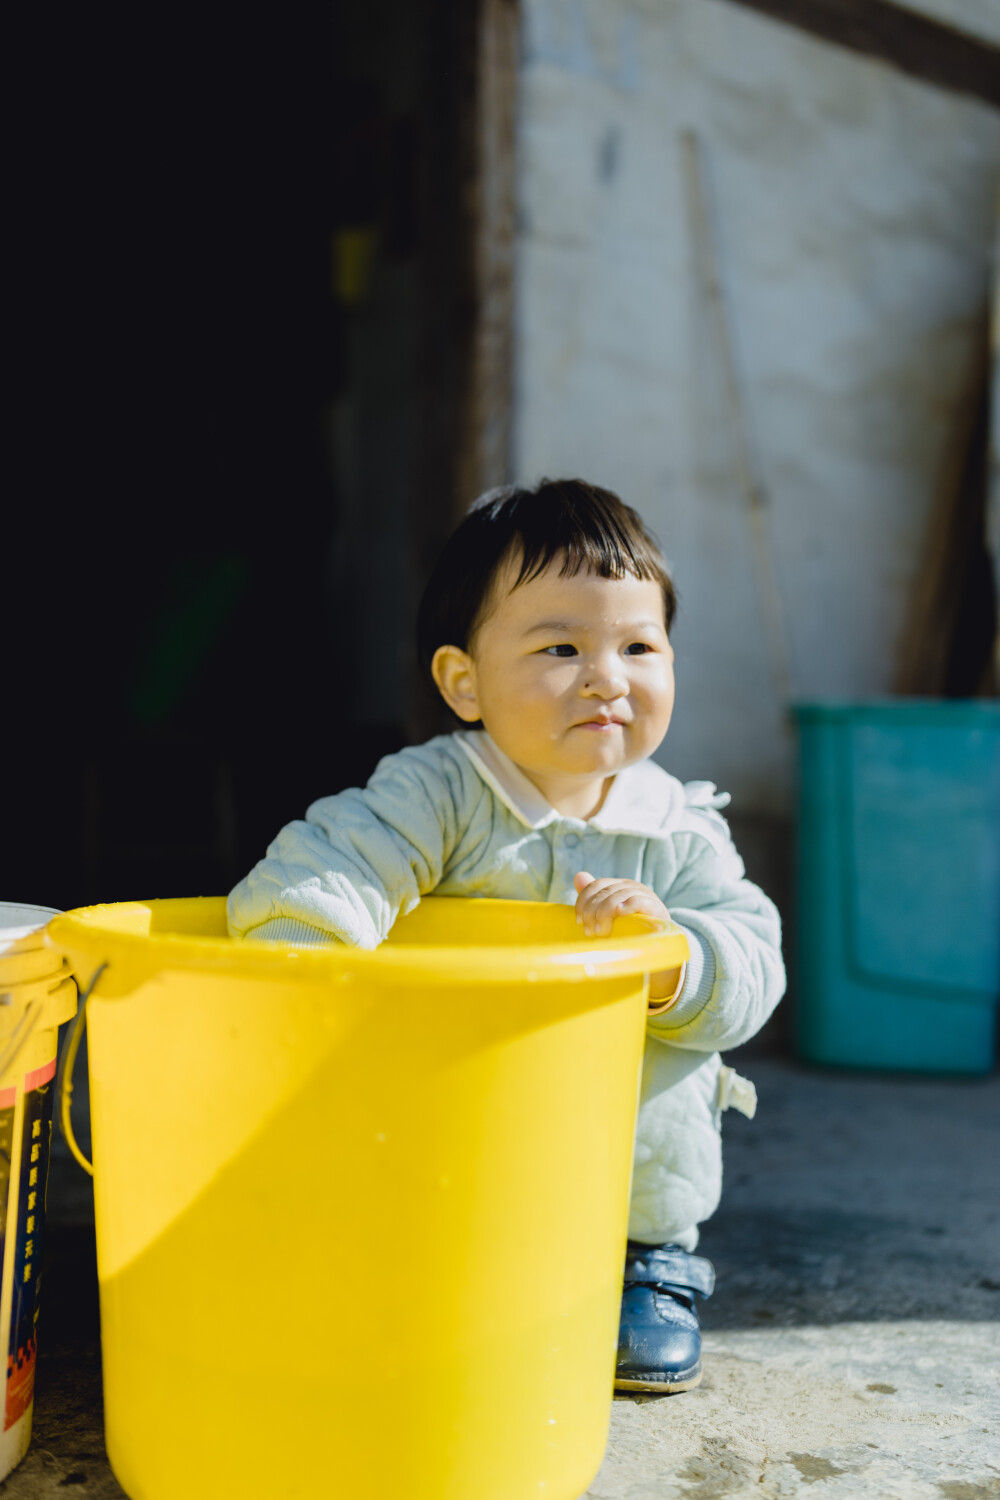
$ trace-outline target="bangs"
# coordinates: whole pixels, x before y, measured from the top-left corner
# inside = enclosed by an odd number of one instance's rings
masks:
[[[663,583],[665,574],[664,562],[637,514],[614,495],[582,481],[544,482],[535,494],[525,492],[511,498],[509,522],[512,531],[507,555],[519,550],[520,562],[513,587],[531,581],[560,559],[559,576],[575,576],[582,572],[617,581],[630,574],[638,579]]]
[[[474,502],[444,548],[428,582],[418,611],[417,642],[419,662],[432,683],[432,657],[440,646],[450,644],[467,651],[482,620],[488,612],[497,582],[508,566],[517,570],[512,589],[527,583],[557,562],[561,577],[587,572],[617,581],[629,575],[659,584],[662,596],[665,629],[670,635],[678,601],[663,555],[637,512],[612,492],[575,478],[554,481],[542,480],[534,489],[510,486],[488,492]]]

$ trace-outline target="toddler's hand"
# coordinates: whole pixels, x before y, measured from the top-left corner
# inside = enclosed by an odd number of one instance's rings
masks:
[[[579,872],[574,879],[574,885],[579,894],[575,908],[577,921],[581,923],[587,936],[607,937],[611,934],[613,918],[617,915],[641,913],[662,919],[669,919],[669,913],[661,901],[649,887],[628,879],[604,878],[596,879],[587,872]]]

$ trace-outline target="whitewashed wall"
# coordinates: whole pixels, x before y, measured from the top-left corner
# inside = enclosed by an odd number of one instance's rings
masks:
[[[781,814],[788,807],[791,742],[770,668],[746,504],[738,480],[719,351],[696,258],[680,135],[693,128],[703,145],[750,424],[771,506],[770,544],[790,638],[794,695],[801,697],[863,697],[889,690],[907,595],[948,432],[985,313],[1000,153],[1000,114],[718,0],[525,0],[525,42],[520,101],[520,211],[515,466],[518,479],[577,473],[618,490],[647,517],[673,563],[683,605],[677,630],[678,708],[661,759],[677,775],[717,780],[746,812]]]

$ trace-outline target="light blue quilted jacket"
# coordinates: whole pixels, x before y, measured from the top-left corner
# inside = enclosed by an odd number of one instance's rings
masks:
[[[635,1153],[630,1236],[648,1242],[697,1243],[697,1224],[715,1210],[721,1190],[720,1116],[732,1084],[730,1069],[720,1070],[719,1051],[739,1046],[763,1025],[784,991],[779,917],[772,903],[746,876],[719,809],[730,800],[705,781],[684,785],[650,760],[617,774],[600,812],[587,822],[559,814],[483,730],[446,735],[382,759],[367,786],[321,799],[277,835],[265,857],[229,895],[229,920],[232,936],[302,942],[340,941],[370,949],[382,942],[399,914],[411,910],[425,893],[575,903],[575,873],[635,879],[653,888],[688,935],[691,952],[679,1000],[667,1013],[649,1020]]]

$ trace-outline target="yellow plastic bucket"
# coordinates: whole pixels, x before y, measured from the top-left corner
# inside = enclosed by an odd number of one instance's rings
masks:
[[[586,940],[568,906],[431,897],[400,921],[376,952],[229,942],[221,898],[93,907],[55,919],[48,936],[85,985],[103,963],[87,1012],[108,1454],[131,1500],[350,1496],[352,1500],[576,1500],[600,1466],[609,1418],[648,973],[678,965],[688,953],[683,935],[669,924],[622,918],[608,940]]]
[[[0,902],[0,1264],[0,1336],[3,1340],[6,1374],[0,1440],[0,1480],[10,1472],[28,1450],[32,1422],[41,1259],[56,1066],[58,1025],[76,1013],[76,986],[60,958],[44,946],[43,931],[54,912],[51,908]]]

